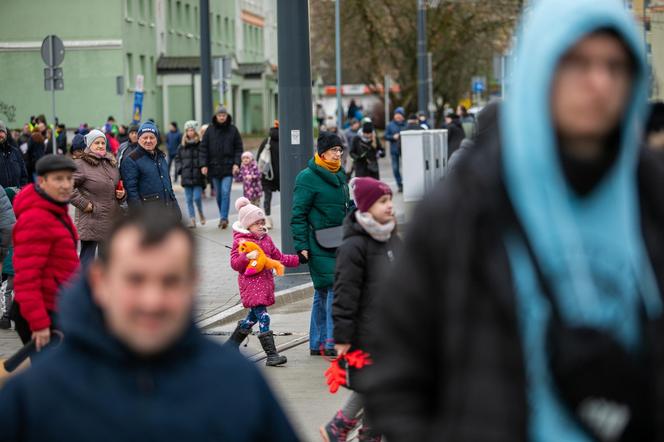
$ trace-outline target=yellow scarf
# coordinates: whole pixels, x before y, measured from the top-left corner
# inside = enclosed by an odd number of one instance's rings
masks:
[[[337,173],[341,168],[341,160],[333,161],[327,161],[322,158],[315,152],[315,163],[319,166],[333,173]]]

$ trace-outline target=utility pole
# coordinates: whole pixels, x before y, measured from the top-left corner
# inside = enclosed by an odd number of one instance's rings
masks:
[[[418,78],[418,110],[428,114],[428,106],[427,99],[428,95],[427,84],[427,52],[426,29],[426,5],[425,0],[418,0],[417,7],[417,56]]]
[[[310,59],[309,28],[309,9],[308,0],[277,1],[278,49],[279,136],[280,142],[279,156],[280,162],[281,226],[282,250],[286,253],[295,253],[290,226],[295,178],[300,171],[305,168],[313,153],[313,141],[312,87]]]
[[[337,111],[337,125],[340,131],[343,126],[343,110],[341,92],[341,46],[340,42],[341,38],[340,9],[341,0],[335,0],[335,51],[336,73],[336,89]]]
[[[200,23],[201,39],[200,48],[201,70],[201,90],[202,120],[206,123],[211,121],[212,113],[212,91],[211,68],[211,49],[210,34],[209,11],[209,0],[200,0]]]

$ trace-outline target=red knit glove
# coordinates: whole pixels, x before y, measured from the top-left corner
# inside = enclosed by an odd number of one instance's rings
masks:
[[[343,361],[345,366],[360,369],[373,363],[369,354],[360,350],[356,350],[354,351],[343,355],[332,361],[329,368],[325,372],[330,392],[333,394],[337,392],[341,386],[346,386],[347,376],[346,369],[339,363]]]

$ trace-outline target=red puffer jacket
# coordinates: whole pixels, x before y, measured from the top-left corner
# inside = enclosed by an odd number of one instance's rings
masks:
[[[32,331],[48,328],[51,322],[47,312],[56,310],[56,295],[60,287],[67,282],[78,268],[79,264],[76,247],[78,240],[77,231],[68,213],[68,204],[59,204],[38,193],[32,183],[20,191],[13,202],[17,220],[13,233],[14,249],[13,262],[15,270],[15,299],[19,306],[21,314],[29,324]]]

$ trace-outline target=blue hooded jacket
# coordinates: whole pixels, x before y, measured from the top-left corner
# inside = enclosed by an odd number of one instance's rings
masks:
[[[60,346],[47,352],[27,371],[10,380],[0,392],[0,440],[15,441],[209,441],[260,442],[264,441],[295,442],[297,438],[258,369],[235,349],[221,346],[203,337],[192,321],[184,336],[162,355],[149,359],[142,359],[132,353],[117,339],[107,332],[101,311],[93,301],[87,281],[81,278],[62,295],[60,322],[65,338]]]
[[[639,313],[642,306],[650,318],[658,317],[662,308],[659,292],[641,233],[637,183],[638,125],[646,109],[647,79],[643,45],[629,12],[616,0],[541,0],[536,2],[520,32],[511,90],[501,116],[504,175],[509,198],[532,246],[539,265],[550,284],[564,320],[573,325],[585,325],[608,331],[631,352],[638,352],[642,342]],[[618,155],[604,176],[587,195],[580,196],[572,189],[563,172],[550,110],[550,96],[554,74],[562,56],[586,35],[601,29],[610,29],[619,35],[637,63],[631,96],[621,123]],[[545,352],[545,333],[550,317],[550,307],[537,282],[533,265],[522,242],[515,236],[505,238],[516,290],[528,382],[528,397],[530,404],[530,437],[534,440],[582,441],[589,439],[573,421],[555,394]]]

